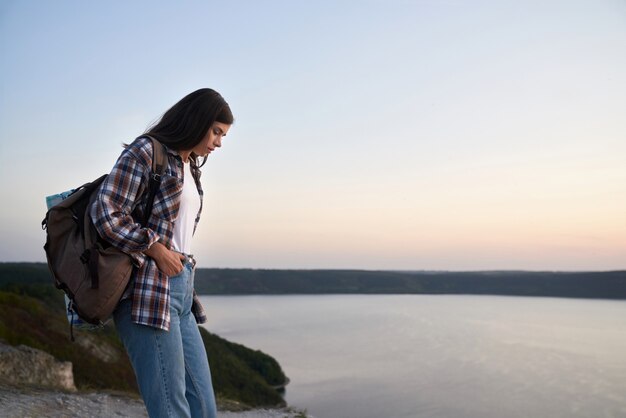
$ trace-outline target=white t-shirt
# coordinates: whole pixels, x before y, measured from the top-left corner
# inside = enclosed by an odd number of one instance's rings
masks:
[[[184,178],[183,187],[178,215],[174,225],[172,242],[175,250],[187,254],[192,254],[192,250],[191,245],[194,228],[195,220],[199,212],[201,203],[199,194],[191,170],[189,161],[184,164]]]

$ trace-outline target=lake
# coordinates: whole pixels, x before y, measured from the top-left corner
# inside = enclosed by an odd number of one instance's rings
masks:
[[[229,340],[266,352],[277,359],[290,379],[285,396],[290,405],[305,409],[316,418],[396,418],[611,417],[626,417],[626,301],[519,297],[444,295],[316,295],[312,296],[200,296],[209,318],[206,328]]]

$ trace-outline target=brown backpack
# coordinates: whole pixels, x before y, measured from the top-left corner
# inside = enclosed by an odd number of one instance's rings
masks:
[[[94,181],[80,186],[59,203],[51,207],[47,212],[41,226],[46,230],[46,242],[44,246],[48,264],[57,288],[62,289],[70,300],[68,309],[76,313],[82,320],[92,324],[101,325],[111,315],[118,303],[130,279],[133,269],[133,264],[130,256],[109,244],[100,237],[93,224],[88,211],[94,201],[100,186],[107,176],[106,174]],[[155,195],[160,185],[161,179],[167,165],[167,154],[163,145],[153,138],[149,138],[153,141],[153,165],[147,190],[148,194],[145,213],[142,225],[146,224],[151,213]]]

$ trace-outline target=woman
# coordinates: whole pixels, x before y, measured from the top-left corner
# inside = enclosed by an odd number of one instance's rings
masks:
[[[115,324],[133,366],[141,394],[151,417],[216,417],[216,408],[208,361],[197,324],[205,322],[206,318],[193,288],[195,260],[192,255],[192,236],[197,226],[202,209],[202,192],[199,168],[210,154],[219,148],[234,119],[228,105],[218,92],[204,88],[187,95],[166,112],[158,122],[145,133],[165,145],[168,156],[168,166],[162,178],[160,189],[156,194],[152,212],[145,226],[138,224],[144,217],[147,184],[152,165],[152,141],[144,136],[138,138],[124,150],[100,190],[90,212],[94,224],[103,238],[132,257],[136,265],[131,281],[114,314]]]

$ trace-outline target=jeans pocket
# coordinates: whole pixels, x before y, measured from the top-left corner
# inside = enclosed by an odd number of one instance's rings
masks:
[[[178,274],[169,278],[169,283],[170,293],[181,294],[186,292],[187,284],[187,279],[188,275],[187,270],[184,266],[183,270]]]

